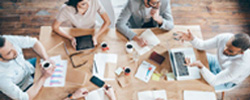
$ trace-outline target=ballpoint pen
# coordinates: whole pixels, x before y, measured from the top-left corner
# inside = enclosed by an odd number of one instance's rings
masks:
[[[94,65],[96,72],[97,74],[98,72],[96,62],[94,59]]]

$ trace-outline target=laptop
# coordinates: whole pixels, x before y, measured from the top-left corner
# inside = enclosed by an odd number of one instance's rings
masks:
[[[195,52],[194,54],[193,48],[181,48],[177,49],[170,49],[169,52],[171,67],[174,74],[176,80],[187,80],[200,79],[200,75],[198,67],[190,67],[183,64],[187,63],[185,61],[186,56],[188,58],[190,58],[191,62],[196,61]]]
[[[82,50],[90,49],[94,48],[93,40],[92,39],[92,35],[86,35],[82,36],[75,37],[76,39],[76,44],[77,42],[76,49],[77,51]]]

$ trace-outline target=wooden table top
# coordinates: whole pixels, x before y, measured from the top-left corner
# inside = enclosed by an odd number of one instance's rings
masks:
[[[138,63],[128,63],[131,59],[131,55],[126,53],[125,45],[128,41],[123,35],[114,29],[109,29],[102,35],[98,39],[99,44],[104,40],[108,44],[110,49],[107,53],[114,53],[118,55],[117,67],[129,66],[131,68],[131,72],[130,76],[118,76],[120,77],[124,77],[129,80],[130,84],[125,87],[121,87],[118,83],[117,79],[112,81],[104,81],[109,84],[114,88],[117,100],[137,100],[137,92],[141,91],[152,90],[157,90],[162,89],[166,90],[168,100],[183,100],[183,90],[191,90],[210,91],[214,91],[214,89],[206,83],[203,79],[182,81],[169,81],[162,79],[159,81],[155,81],[151,80],[147,83],[144,82],[134,77],[135,74],[141,62],[145,60],[157,67],[155,72],[161,72],[162,70],[166,71],[171,72],[171,68],[168,56],[168,49],[175,48],[179,48],[192,47],[190,43],[186,42],[182,43],[173,39],[173,33],[177,31],[187,31],[189,28],[193,34],[199,38],[203,38],[202,37],[201,31],[199,26],[188,26],[176,25],[174,29],[170,31],[166,31],[156,28],[151,29],[156,35],[160,39],[161,43],[153,48],[152,50],[139,57]],[[93,84],[89,80],[92,75],[93,54],[87,57],[89,60],[86,65],[82,66],[78,68],[73,68],[71,63],[63,47],[65,42],[70,53],[76,52],[71,46],[70,41],[66,39],[61,37],[53,32],[51,26],[42,26],[40,32],[39,38],[42,43],[50,56],[62,55],[62,59],[68,60],[68,64],[66,78],[66,83],[64,87],[43,87],[40,91],[35,100],[61,100],[67,96],[68,94],[73,92],[79,88],[84,87],[90,90],[90,91],[99,88]],[[90,34],[94,34],[95,29],[79,29],[63,27],[62,30],[74,36],[77,36]],[[148,59],[153,50],[162,55],[166,58],[163,63],[159,65],[152,61]],[[195,49],[196,59],[201,61],[204,65],[208,67],[208,63],[205,51],[200,51]],[[102,52],[100,45],[98,45],[95,49],[91,50],[85,50],[84,53],[95,52],[93,53]],[[35,81],[41,75],[40,70],[40,66],[36,67]],[[136,34],[140,34],[146,29],[132,29]]]

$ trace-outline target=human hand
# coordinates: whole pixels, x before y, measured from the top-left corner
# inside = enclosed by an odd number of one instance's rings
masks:
[[[157,98],[154,100],[165,100],[162,98]]]
[[[105,95],[107,95],[108,96],[110,100],[116,100],[115,94],[114,93],[114,89],[109,85],[105,85],[104,88]]]
[[[184,65],[192,67],[197,66],[200,70],[203,66],[204,68],[204,66],[200,60],[196,61],[191,63],[190,60],[190,58],[185,58],[186,65],[185,63]]]
[[[85,88],[81,88],[79,89],[72,94],[72,98],[75,99],[83,98],[84,97],[88,95],[88,90]]]
[[[192,41],[194,38],[193,34],[191,33],[189,29],[187,31],[188,33],[183,32],[179,31],[178,31],[176,36],[173,37],[175,38],[182,41],[182,42],[187,41]]]
[[[52,64],[52,67],[50,67],[46,69],[42,68],[42,77],[44,77],[46,79],[52,75],[56,67]]]
[[[148,44],[147,41],[142,38],[137,37],[136,35],[134,38],[134,39],[139,46],[143,47],[147,45]]]
[[[98,44],[97,37],[96,35],[92,37],[93,42],[95,46]]]
[[[75,49],[76,49],[76,44],[77,46],[76,40],[77,39],[73,38],[71,39],[70,39],[72,47]]]
[[[158,24],[162,24],[163,22],[163,20],[162,15],[161,17],[159,13],[160,11],[161,10],[152,8],[150,12],[151,15],[154,21],[155,20]]]

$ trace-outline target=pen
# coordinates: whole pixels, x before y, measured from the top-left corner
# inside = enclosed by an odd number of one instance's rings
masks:
[[[66,46],[66,43],[64,43],[64,48],[67,54],[68,56],[69,54],[69,52]]]
[[[94,59],[94,65],[96,72],[97,74],[98,72],[96,62]]]

